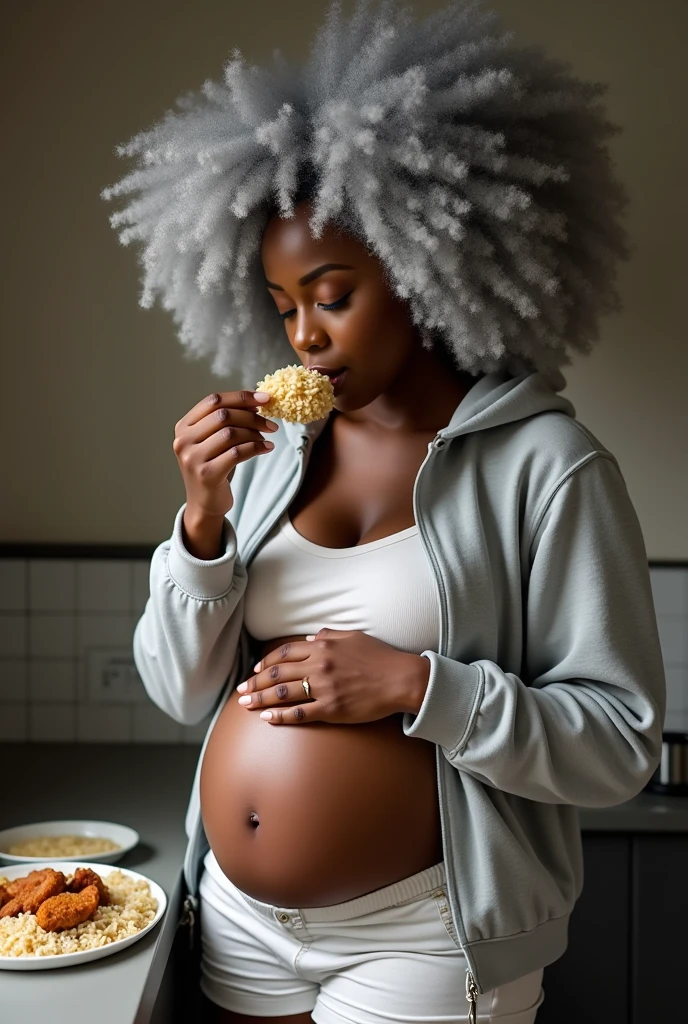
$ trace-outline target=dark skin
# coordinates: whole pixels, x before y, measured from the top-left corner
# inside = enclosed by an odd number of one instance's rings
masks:
[[[347,383],[312,451],[306,479],[288,511],[294,527],[311,541],[331,547],[347,547],[386,536],[414,524],[412,489],[417,472],[437,431],[445,426],[476,378],[459,371],[441,346],[425,350],[405,302],[393,293],[380,262],[357,240],[327,224],[320,239],[313,239],[308,226],[309,204],[299,203],[293,220],[272,216],[263,235],[261,254],[267,284],[295,354],[303,365],[347,366]],[[361,631],[321,630],[315,638],[279,637],[263,644],[255,674],[237,688],[252,711],[262,715],[271,708],[270,725],[301,725],[316,721],[371,722],[405,710],[417,712],[428,684],[428,660],[398,650]],[[311,1024],[310,1012],[282,1017],[251,1017],[213,1007],[205,1000],[207,1024]],[[312,687],[312,701],[305,701],[300,681],[307,673]]]
[[[319,239],[313,238],[308,223],[311,206],[302,201],[291,219],[272,216],[262,238],[261,256],[267,285],[284,323],[289,342],[303,365],[317,364],[334,368],[347,367],[346,383],[314,448],[306,481],[289,509],[293,526],[306,538],[329,547],[346,547],[388,536],[413,524],[412,487],[429,442],[448,421],[476,378],[458,370],[442,345],[425,350],[406,303],[393,292],[382,265],[359,240],[328,223]],[[399,651],[364,632],[323,629],[308,641],[301,637],[277,638],[264,645],[253,675],[239,686],[240,702],[274,726],[322,721],[350,724],[375,721],[400,712],[417,713],[428,685],[429,663],[425,658]],[[305,701],[300,681],[308,675],[313,699]]]

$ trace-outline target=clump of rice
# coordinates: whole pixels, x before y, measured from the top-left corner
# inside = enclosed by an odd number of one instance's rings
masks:
[[[144,880],[132,879],[118,870],[113,870],[106,876],[102,876],[110,894],[111,903],[107,906],[99,906],[92,918],[70,929],[58,932],[47,932],[38,925],[34,914],[20,914],[16,917],[0,918],[0,956],[16,957],[45,956],[79,952],[103,946],[136,934],[149,924],[154,917],[157,909],[157,901],[152,895],[149,884]],[[8,880],[0,877],[0,884]]]
[[[295,364],[282,368],[267,376],[256,385],[256,389],[271,394],[271,400],[260,407],[261,414],[303,424],[324,418],[334,407],[334,389],[328,376]]]
[[[14,856],[35,857],[46,859],[74,856],[86,856],[114,851],[120,849],[120,845],[107,838],[99,837],[72,835],[60,835],[58,836],[43,836],[10,845],[4,852]]]

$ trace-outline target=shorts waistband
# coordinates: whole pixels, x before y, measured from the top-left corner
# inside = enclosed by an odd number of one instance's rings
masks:
[[[246,902],[267,919],[274,920],[277,913],[298,914],[306,925],[310,922],[319,922],[349,920],[371,912],[382,910],[421,898],[446,885],[445,863],[442,861],[413,875],[371,892],[342,903],[321,907],[308,907],[300,908],[275,906],[258,900],[234,886]],[[217,873],[222,871],[210,852],[205,862],[211,861],[210,871],[219,882]]]

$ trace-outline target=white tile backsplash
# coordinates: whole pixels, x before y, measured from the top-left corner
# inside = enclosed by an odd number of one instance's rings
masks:
[[[25,614],[5,613],[0,613],[0,658],[25,658],[27,654],[27,624],[28,620]]]
[[[29,706],[29,740],[43,742],[68,742],[76,739],[76,708],[73,704],[43,703],[36,703]]]
[[[172,743],[181,741],[183,727],[169,716],[165,714],[152,703],[145,705],[137,705],[133,707],[133,742],[153,742]]]
[[[103,648],[116,647],[122,647],[131,648],[133,640],[133,618],[131,614],[114,614],[110,615],[77,613],[76,622],[76,633],[77,655],[81,658],[86,656],[88,648],[95,647]]]
[[[29,662],[29,695],[32,702],[49,702],[74,703],[76,699],[76,661],[72,659],[59,660],[55,659],[36,659]]]
[[[31,658],[73,657],[75,653],[74,632],[74,619],[73,615],[58,613],[36,613],[29,616],[29,654]]]
[[[77,561],[77,610],[88,612],[126,612],[132,610],[132,567],[130,561],[108,560]]]
[[[6,559],[0,561],[0,611],[24,611],[27,606],[27,591],[26,587],[27,561],[23,559]]]
[[[28,684],[28,665],[25,659],[16,658],[0,660],[0,704],[9,704],[26,703],[29,695]]]
[[[84,662],[84,688],[79,690],[90,703],[113,703],[122,704],[149,703],[150,699],[133,662],[133,655],[131,644],[120,647],[92,647],[88,649]]]
[[[194,726],[182,726],[182,736],[183,742],[191,744],[202,744],[213,716],[209,715]]]
[[[27,718],[28,710],[26,705],[2,705],[0,707],[0,742],[25,742],[28,738],[28,723]]]
[[[132,729],[131,724],[132,714],[130,706],[100,704],[96,706],[83,704],[77,707],[77,740],[84,742],[130,742],[132,738]]]
[[[44,559],[36,559],[29,562],[29,607],[36,611],[59,611],[72,613],[76,607],[76,566],[74,560]]]
[[[181,726],[151,702],[142,685],[128,685],[110,704],[106,694],[89,688],[88,666],[94,664],[94,652],[105,650],[132,654],[134,630],[149,597],[150,559],[89,559],[81,558],[0,559],[0,741],[55,740],[90,742],[178,742],[201,744],[208,728],[210,716],[194,726]],[[688,731],[688,566],[649,568],[667,684],[667,710],[664,730]]]
[[[150,562],[142,562],[134,563],[133,568],[133,606],[132,610],[141,614],[145,608],[150,592]]]

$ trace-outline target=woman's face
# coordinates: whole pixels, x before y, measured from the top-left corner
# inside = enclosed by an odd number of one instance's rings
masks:
[[[317,365],[333,369],[347,368],[336,398],[336,408],[342,411],[363,408],[382,394],[392,391],[414,351],[421,346],[406,303],[393,293],[380,263],[359,240],[340,231],[330,222],[325,226],[319,239],[313,239],[308,224],[310,206],[304,201],[295,208],[295,217],[285,220],[275,214],[267,224],[262,240],[261,255],[267,286],[275,302],[277,313],[283,320],[288,340],[304,366]]]

